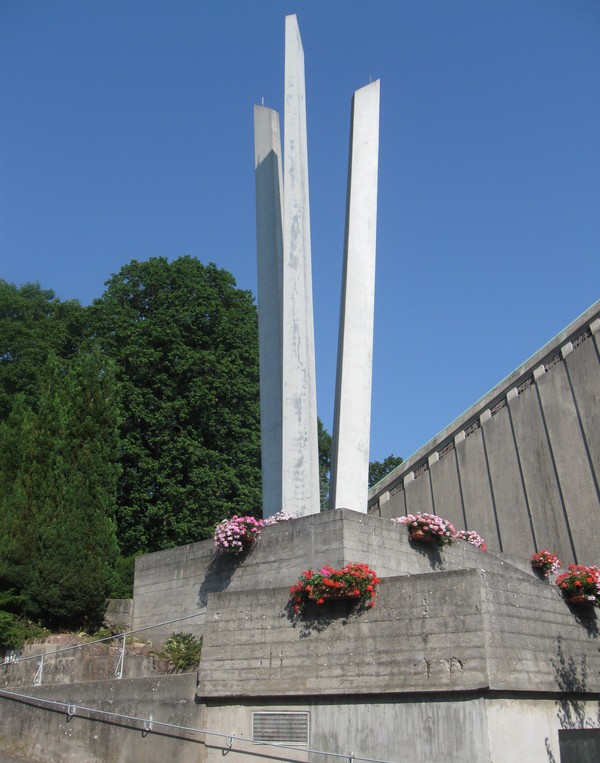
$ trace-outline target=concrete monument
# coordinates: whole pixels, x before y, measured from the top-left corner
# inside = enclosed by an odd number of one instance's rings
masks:
[[[255,107],[255,148],[257,203],[257,240],[258,256],[262,450],[263,464],[263,516],[268,517],[281,510],[301,516],[319,512],[319,483],[312,290],[304,62],[304,55],[296,17],[289,15],[286,19],[283,195],[278,115],[270,109]]]
[[[362,512],[367,512],[371,397],[376,236],[380,85],[379,80],[357,91],[353,97],[343,274],[338,351],[330,496],[330,508],[349,508]]]

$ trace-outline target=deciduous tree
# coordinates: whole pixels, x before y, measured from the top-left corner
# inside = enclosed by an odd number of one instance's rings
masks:
[[[257,312],[250,293],[237,289],[232,275],[212,264],[204,265],[192,257],[183,257],[170,263],[163,257],[142,262],[132,261],[107,282],[106,292],[91,308],[94,333],[107,354],[116,362],[121,389],[121,428],[122,472],[118,500],[119,539],[124,553],[156,550],[208,538],[217,522],[235,513],[259,515],[261,499]]]

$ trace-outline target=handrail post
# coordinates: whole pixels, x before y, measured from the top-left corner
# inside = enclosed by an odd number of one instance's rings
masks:
[[[120,680],[123,676],[124,670],[124,660],[125,654],[126,636],[127,635],[123,634],[121,648],[119,657],[115,671],[115,677]]]
[[[34,686],[38,686],[42,685],[43,676],[44,660],[44,653],[42,653],[40,659],[34,679]]]

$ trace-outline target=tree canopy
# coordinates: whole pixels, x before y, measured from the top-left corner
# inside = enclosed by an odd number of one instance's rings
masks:
[[[204,265],[191,256],[169,261],[163,257],[129,263],[107,281],[105,293],[88,308],[75,301],[60,302],[52,291],[31,283],[19,288],[0,280],[0,527],[0,643],[15,643],[14,618],[31,617],[45,624],[79,626],[99,613],[110,591],[127,597],[133,569],[133,555],[210,538],[217,522],[236,513],[260,516],[261,498],[259,383],[257,313],[251,293],[238,289],[231,274],[213,264]],[[319,460],[322,510],[327,506],[332,440],[319,419]],[[377,482],[403,459],[393,456],[370,465],[369,484]]]
[[[209,538],[217,522],[234,513],[259,515],[261,499],[259,396],[257,312],[250,293],[237,289],[232,275],[212,264],[204,265],[189,256],[169,262],[163,257],[131,262],[109,280],[104,295],[91,306],[90,324],[95,339],[116,365],[121,391],[120,441],[122,465],[117,514],[122,552],[151,551]]]
[[[18,287],[0,279],[0,421],[6,418],[18,393],[24,393],[30,405],[36,407],[39,374],[50,353],[62,358],[72,357],[80,345],[84,328],[84,308],[75,300],[61,302],[51,290],[43,290],[39,284],[28,284]]]
[[[392,454],[383,460],[383,462],[375,461],[370,462],[369,467],[369,488],[381,481],[385,476],[403,462],[403,458]]]

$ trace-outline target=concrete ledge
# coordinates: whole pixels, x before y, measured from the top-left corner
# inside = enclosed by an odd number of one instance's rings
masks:
[[[295,621],[288,612],[289,588],[230,592],[210,596],[197,696],[202,699],[268,696],[300,696],[363,693],[383,694],[390,693],[490,689],[560,693],[578,690],[571,666],[597,661],[598,632],[595,610],[571,611],[556,588],[535,578],[502,575],[471,569],[402,576],[382,580],[376,605],[370,610],[356,610],[338,601],[316,608],[306,617]],[[600,693],[600,675],[591,669],[586,676],[586,690]]]

